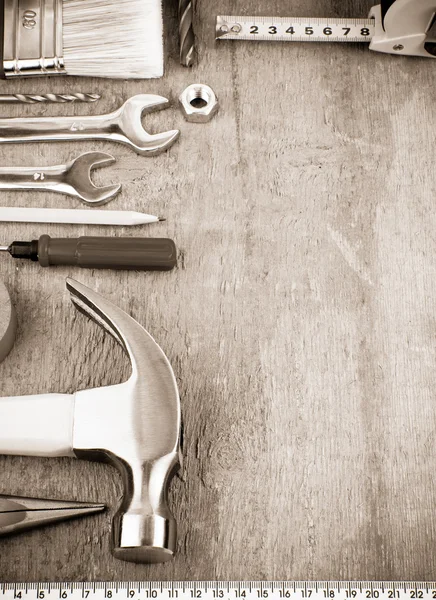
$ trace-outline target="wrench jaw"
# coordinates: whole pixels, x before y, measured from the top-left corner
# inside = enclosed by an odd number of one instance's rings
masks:
[[[78,198],[87,204],[95,206],[105,204],[117,196],[121,189],[121,184],[99,187],[95,186],[91,179],[91,171],[96,168],[105,167],[111,165],[116,162],[114,157],[109,154],[102,152],[88,152],[78,157],[67,165],[63,183],[61,187],[68,188],[68,193],[73,196]]]
[[[143,129],[142,120],[143,115],[168,108],[170,102],[166,98],[156,95],[146,95],[144,94],[135,96],[126,101],[122,107],[113,113],[113,123],[115,127],[115,131],[110,135],[112,139],[130,146],[137,154],[144,156],[155,156],[168,149],[178,138],[180,134],[180,130],[172,130],[155,134],[150,134]]]

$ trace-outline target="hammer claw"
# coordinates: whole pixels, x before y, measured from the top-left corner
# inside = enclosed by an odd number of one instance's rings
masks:
[[[66,285],[77,307],[116,338],[130,358],[132,373],[128,381],[121,384],[76,393],[73,447],[76,457],[111,462],[120,472],[124,482],[124,498],[118,514],[114,517],[113,534],[114,555],[123,560],[138,562],[164,562],[173,557],[176,544],[176,523],[167,505],[167,488],[180,463],[180,431],[181,427],[180,402],[175,376],[167,357],[148,332],[130,316],[94,291],[69,278]],[[88,425],[95,422],[98,427]]]

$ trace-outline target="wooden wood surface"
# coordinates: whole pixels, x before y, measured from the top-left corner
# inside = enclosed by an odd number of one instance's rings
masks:
[[[173,237],[179,247],[179,267],[171,273],[120,273],[59,268],[50,270],[1,256],[1,276],[11,291],[20,322],[16,347],[0,366],[1,395],[65,392],[119,382],[129,371],[121,350],[96,326],[74,310],[64,284],[69,274],[115,301],[148,329],[167,353],[179,381],[184,417],[184,469],[171,488],[171,504],[179,524],[178,554],[171,564],[150,566],[119,562],[110,555],[111,518],[123,493],[119,476],[112,467],[66,459],[0,458],[1,492],[107,503],[107,513],[0,541],[0,580],[265,579],[434,579],[436,575],[436,446],[436,269],[434,61],[375,54],[363,46],[214,43],[215,14],[269,14],[301,16],[366,16],[370,0],[273,0],[260,3],[237,0],[198,0],[195,22],[201,62],[190,72],[177,65],[176,2],[165,5],[166,76],[160,81],[40,80],[1,84],[0,91],[100,91],[104,98],[95,106],[1,107],[3,115],[109,112],[134,93],[157,92],[173,100],[173,108],[145,119],[150,131],[180,127],[181,139],[166,155],[142,159],[123,146],[106,143],[14,145],[0,147],[2,165],[61,163],[87,150],[104,149],[117,157],[116,165],[95,174],[96,182],[122,182],[124,191],[109,208],[142,210],[166,216],[167,222],[138,230],[26,225],[2,225],[1,242],[38,236],[117,233]],[[184,123],[176,98],[188,84],[198,81],[211,85],[219,97],[222,110],[208,126]],[[1,193],[0,205],[80,207],[80,203],[57,194]]]
[[[3,361],[11,350],[15,342],[17,322],[15,310],[12,304],[10,296],[8,291],[4,284],[0,280],[0,362]]]

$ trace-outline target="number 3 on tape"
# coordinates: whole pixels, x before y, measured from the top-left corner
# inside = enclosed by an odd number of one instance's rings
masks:
[[[311,19],[303,18],[240,17],[219,16],[217,20],[216,35],[217,39],[277,41],[299,42],[303,41],[314,42],[370,42],[375,32],[375,23],[373,19],[325,19],[315,18]]]

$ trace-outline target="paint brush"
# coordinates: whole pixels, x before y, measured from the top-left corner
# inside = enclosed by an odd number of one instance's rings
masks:
[[[59,74],[127,79],[133,78],[142,79],[163,76],[162,0],[2,0],[3,12],[0,16],[0,75],[6,78]]]

